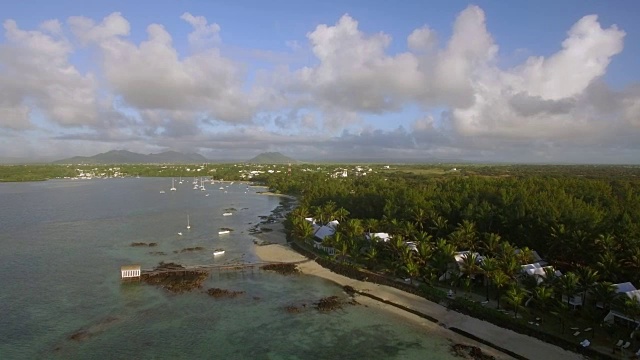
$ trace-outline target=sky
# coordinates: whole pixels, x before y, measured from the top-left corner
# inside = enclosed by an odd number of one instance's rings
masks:
[[[0,3],[0,159],[58,159],[122,149],[142,153],[156,153],[169,150],[199,153],[213,160],[245,160],[265,151],[277,151],[300,160],[358,160],[400,161],[459,160],[479,162],[640,164],[640,13],[640,1],[545,0],[512,2],[496,1],[317,1],[272,0],[268,1],[163,0],[149,1],[37,1]]]

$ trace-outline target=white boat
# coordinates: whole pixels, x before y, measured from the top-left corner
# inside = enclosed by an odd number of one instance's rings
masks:
[[[182,232],[178,232],[178,235],[182,236],[183,235]]]
[[[182,184],[183,182],[181,176],[180,177],[179,184]]]
[[[223,213],[223,216],[230,216],[233,214],[230,212],[227,212]]]
[[[189,220],[189,215],[187,215],[187,229],[190,229],[191,228]]]
[[[204,186],[204,183],[202,177],[200,179],[200,189],[201,191],[205,191],[206,190]]]
[[[220,190],[224,190],[224,187],[220,186],[222,187],[219,187]]]
[[[166,192],[163,190],[161,190],[160,193],[163,194]]]
[[[204,196],[208,197],[210,194],[208,193]]]
[[[174,184],[174,180],[172,177],[172,188],[171,186],[170,191],[175,191],[178,189],[176,189]]]
[[[215,249],[213,253],[214,256],[219,255],[221,255],[225,253],[225,250],[223,249]]]
[[[219,234],[228,234],[231,232],[228,230],[222,230],[217,233]]]

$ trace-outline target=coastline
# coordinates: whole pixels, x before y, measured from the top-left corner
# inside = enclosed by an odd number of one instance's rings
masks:
[[[272,230],[253,235],[267,245],[261,245],[255,246],[255,253],[262,261],[285,262],[296,262],[309,260],[298,265],[299,270],[306,275],[317,276],[333,282],[341,286],[351,286],[358,292],[369,294],[385,302],[367,296],[357,295],[357,302],[372,308],[387,312],[405,319],[412,325],[429,333],[444,337],[455,343],[469,344],[481,348],[483,352],[493,356],[497,359],[509,359],[513,357],[496,349],[501,348],[525,358],[564,359],[583,359],[582,355],[574,353],[532,337],[501,328],[495,325],[463,314],[448,310],[444,307],[420,297],[392,287],[356,280],[334,273],[290,248],[286,243],[283,224],[280,222],[264,225]],[[489,344],[493,344],[496,348],[486,345],[454,332],[447,328],[455,328],[478,338]],[[438,320],[438,324],[410,312],[401,309],[400,307],[408,308],[414,312],[419,313]]]

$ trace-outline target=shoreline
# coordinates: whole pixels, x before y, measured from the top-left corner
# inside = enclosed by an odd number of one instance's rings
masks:
[[[357,301],[368,306],[406,319],[410,324],[428,333],[443,337],[454,343],[469,344],[481,348],[483,352],[500,359],[514,359],[509,353],[521,358],[570,359],[583,359],[582,355],[565,350],[557,346],[536,339],[454,311],[450,311],[443,306],[395,288],[353,279],[334,273],[290,248],[286,242],[283,223],[265,224],[271,231],[254,234],[256,238],[268,245],[254,245],[255,253],[262,261],[289,262],[307,261],[297,265],[302,274],[320,277],[342,286],[350,286],[360,293],[370,294],[372,296],[357,295]],[[427,320],[436,319],[438,323]],[[472,337],[479,339],[477,342]]]

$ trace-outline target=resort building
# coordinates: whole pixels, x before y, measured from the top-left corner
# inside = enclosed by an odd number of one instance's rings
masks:
[[[609,312],[603,321],[609,323],[614,323],[624,325],[630,327],[636,327],[640,326],[640,319],[635,319],[627,315],[622,308],[614,304]],[[640,290],[636,289],[634,285],[628,281],[624,283],[614,284],[617,293],[627,297],[627,298],[632,299],[634,298],[640,301]],[[604,306],[601,304],[596,304],[596,306],[600,307]]]

